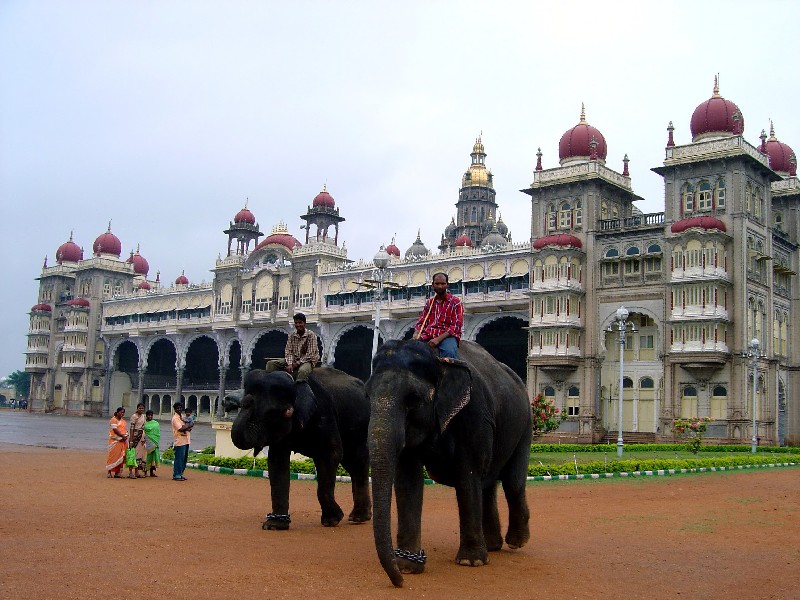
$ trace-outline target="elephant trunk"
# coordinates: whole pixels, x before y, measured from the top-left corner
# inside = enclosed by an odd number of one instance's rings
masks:
[[[240,410],[231,428],[231,441],[238,449],[247,450],[252,449],[258,445],[258,427],[251,419],[251,415],[249,410]]]
[[[404,431],[404,422],[402,413],[390,410],[386,404],[373,401],[373,410],[369,425],[369,445],[372,481],[373,511],[373,530],[376,549],[380,563],[395,587],[403,587],[403,577],[397,565],[392,542],[391,519],[391,500],[399,455],[403,447]]]

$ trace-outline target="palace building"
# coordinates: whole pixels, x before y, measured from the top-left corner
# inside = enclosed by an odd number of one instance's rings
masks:
[[[800,338],[796,327],[800,192],[793,149],[778,140],[771,124],[755,146],[744,140],[744,116],[735,103],[722,97],[715,81],[712,97],[699,104],[690,119],[691,138],[679,144],[671,121],[667,130],[664,163],[652,169],[665,180],[664,211],[645,215],[638,209],[625,155],[618,172],[608,164],[606,139],[581,110],[579,122],[564,133],[558,144],[558,166],[544,169],[545,153],[538,151],[532,181],[521,190],[531,198],[531,236],[524,243],[513,243],[500,214],[482,140],[477,138],[459,191],[454,219],[445,227],[436,253],[429,250],[419,237],[403,254],[393,241],[385,247],[390,264],[380,271],[372,261],[350,260],[338,234],[346,219],[325,187],[304,211],[304,240],[296,239],[281,220],[264,239],[254,213],[245,205],[224,230],[228,249],[216,260],[211,283],[192,284],[182,273],[170,286],[149,277],[149,265],[137,248],[127,259],[110,227],[94,241],[89,258],[71,237],[56,250],[56,265],[42,267],[39,296],[30,313],[26,370],[31,373],[31,408],[105,416],[118,405],[133,406],[140,400],[166,418],[176,398],[196,409],[201,420],[221,418],[224,393],[240,386],[244,373],[282,354],[294,312],[303,312],[320,339],[322,361],[364,379],[369,376],[375,313],[380,303],[379,339],[408,339],[430,289],[431,274],[443,270],[465,306],[464,339],[477,341],[524,378],[530,395],[544,394],[569,415],[552,439],[587,442],[616,438],[621,413],[625,441],[673,440],[672,420],[681,417],[712,417],[707,436],[724,443],[749,443],[754,431],[761,444],[800,444],[798,405]],[[380,301],[373,285],[381,276],[389,279]],[[622,305],[628,312],[621,335],[619,325]]]

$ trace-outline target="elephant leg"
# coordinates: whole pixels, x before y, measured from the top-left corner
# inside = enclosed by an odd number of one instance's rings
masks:
[[[290,524],[289,511],[289,498],[290,476],[289,468],[290,456],[290,449],[271,446],[268,453],[268,465],[272,510],[267,516],[262,524],[262,529],[269,530],[287,530]]]
[[[530,449],[530,438],[526,437],[520,442],[501,476],[501,480],[509,511],[509,525],[505,540],[509,547],[513,549],[520,548],[528,542],[530,537],[529,521],[530,517],[526,494],[526,483],[528,471],[528,464]]]
[[[351,476],[351,482],[354,506],[348,517],[349,522],[357,524],[362,524],[368,521],[372,518],[372,509],[369,488],[369,470],[368,451],[365,445],[362,452],[357,452],[355,457],[346,452],[342,464]]]
[[[321,521],[322,525],[328,527],[335,527],[342,519],[344,514],[341,508],[336,501],[334,492],[335,488],[337,468],[339,464],[340,454],[332,453],[332,455],[318,459],[314,459],[317,472],[317,497],[322,510]]]
[[[488,551],[496,551],[502,548],[503,541],[497,504],[497,483],[494,482],[483,490],[483,531],[485,541]]]
[[[397,541],[399,550],[404,551],[421,558],[421,523],[424,485],[423,466],[421,462],[415,458],[401,456],[398,464],[395,482],[395,493],[397,506],[398,524]],[[424,571],[425,563],[402,557],[396,556],[397,565],[401,573],[408,574],[418,574]]]
[[[482,529],[483,511],[482,505],[483,493],[479,480],[474,477],[466,477],[462,476],[456,485],[456,493],[458,505],[460,532],[460,545],[456,557],[456,564],[467,566],[481,566],[489,563],[488,552]]]

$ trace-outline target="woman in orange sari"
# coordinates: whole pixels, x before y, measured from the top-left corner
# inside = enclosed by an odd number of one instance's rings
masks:
[[[108,451],[106,463],[107,477],[112,478],[121,478],[120,473],[125,461],[126,442],[128,437],[126,423],[124,419],[125,409],[120,406],[115,412],[109,422],[110,426],[108,441]]]

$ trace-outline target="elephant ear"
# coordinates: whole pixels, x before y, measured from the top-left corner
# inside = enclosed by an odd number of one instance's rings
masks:
[[[440,432],[444,432],[451,421],[469,402],[471,397],[472,379],[471,372],[468,366],[461,361],[442,362],[443,375],[437,387],[434,400],[437,419],[439,424]]]
[[[317,409],[317,402],[314,394],[307,382],[302,381],[296,383],[296,394],[294,410],[294,416],[298,421],[302,429],[306,426]]]
[[[244,388],[239,389],[234,391],[229,392],[224,396],[223,405],[226,412],[231,412],[241,407],[241,403],[245,393]]]

